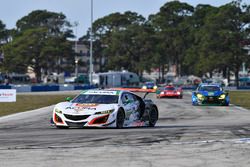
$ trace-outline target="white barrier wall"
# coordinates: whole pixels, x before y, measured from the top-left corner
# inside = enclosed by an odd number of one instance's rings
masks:
[[[13,88],[11,89],[16,89],[17,92],[31,92],[31,86],[29,85],[15,85],[11,87]]]
[[[60,85],[59,90],[60,91],[69,91],[74,90],[75,86],[73,85],[68,85],[64,84],[66,85]]]

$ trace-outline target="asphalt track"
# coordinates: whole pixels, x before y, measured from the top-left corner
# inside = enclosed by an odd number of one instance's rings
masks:
[[[250,167],[250,111],[233,105],[228,107],[214,106],[192,106],[190,92],[185,92],[184,99],[157,99],[152,95],[150,96],[159,107],[160,117],[156,127],[152,128],[99,129],[57,129],[49,125],[49,120],[53,106],[47,107],[37,110],[10,116],[0,118],[0,167],[47,167],[52,166],[69,167],[78,167],[89,166],[102,167],[106,166],[115,167],[156,167],[160,166],[181,167],[204,167],[208,166],[245,167]]]

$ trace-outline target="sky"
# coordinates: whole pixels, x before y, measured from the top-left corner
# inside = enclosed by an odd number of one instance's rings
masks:
[[[16,21],[27,15],[31,12],[35,10],[46,10],[54,12],[61,12],[66,15],[67,18],[71,23],[78,22],[78,26],[74,28],[74,33],[78,38],[84,35],[91,24],[91,0],[0,0],[0,20],[5,24],[7,29],[15,28]],[[120,12],[122,13],[129,10],[135,12],[142,15],[146,18],[151,14],[155,14],[159,11],[160,7],[170,0],[93,0],[93,20],[100,18],[115,12]],[[231,0],[180,0],[181,2],[185,2],[195,7],[198,4],[209,4],[215,6],[220,6],[225,4],[231,2]],[[243,2],[248,2],[249,5],[249,0],[243,0]]]

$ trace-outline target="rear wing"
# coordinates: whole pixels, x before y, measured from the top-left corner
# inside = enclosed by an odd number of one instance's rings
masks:
[[[149,89],[135,88],[112,88],[109,90],[118,90],[123,91],[138,92],[145,93],[144,98],[143,96],[143,100],[149,93],[156,93],[156,89]]]

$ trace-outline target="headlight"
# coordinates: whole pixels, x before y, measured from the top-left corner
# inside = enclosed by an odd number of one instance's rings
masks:
[[[162,94],[164,94],[164,92],[159,93]]]
[[[204,100],[204,96],[200,94],[197,94],[197,98],[200,100]]]
[[[221,95],[220,95],[219,99],[225,99],[227,97],[225,96],[227,95],[223,94]]]
[[[143,86],[142,89],[147,89],[147,87],[145,86]]]
[[[176,93],[179,95],[182,93],[178,92]]]
[[[62,114],[62,111],[57,108],[55,110],[56,113]]]
[[[109,114],[113,113],[114,109],[110,110],[103,111],[99,112],[94,113],[96,114]]]
[[[157,89],[157,86],[154,86],[153,89]]]

